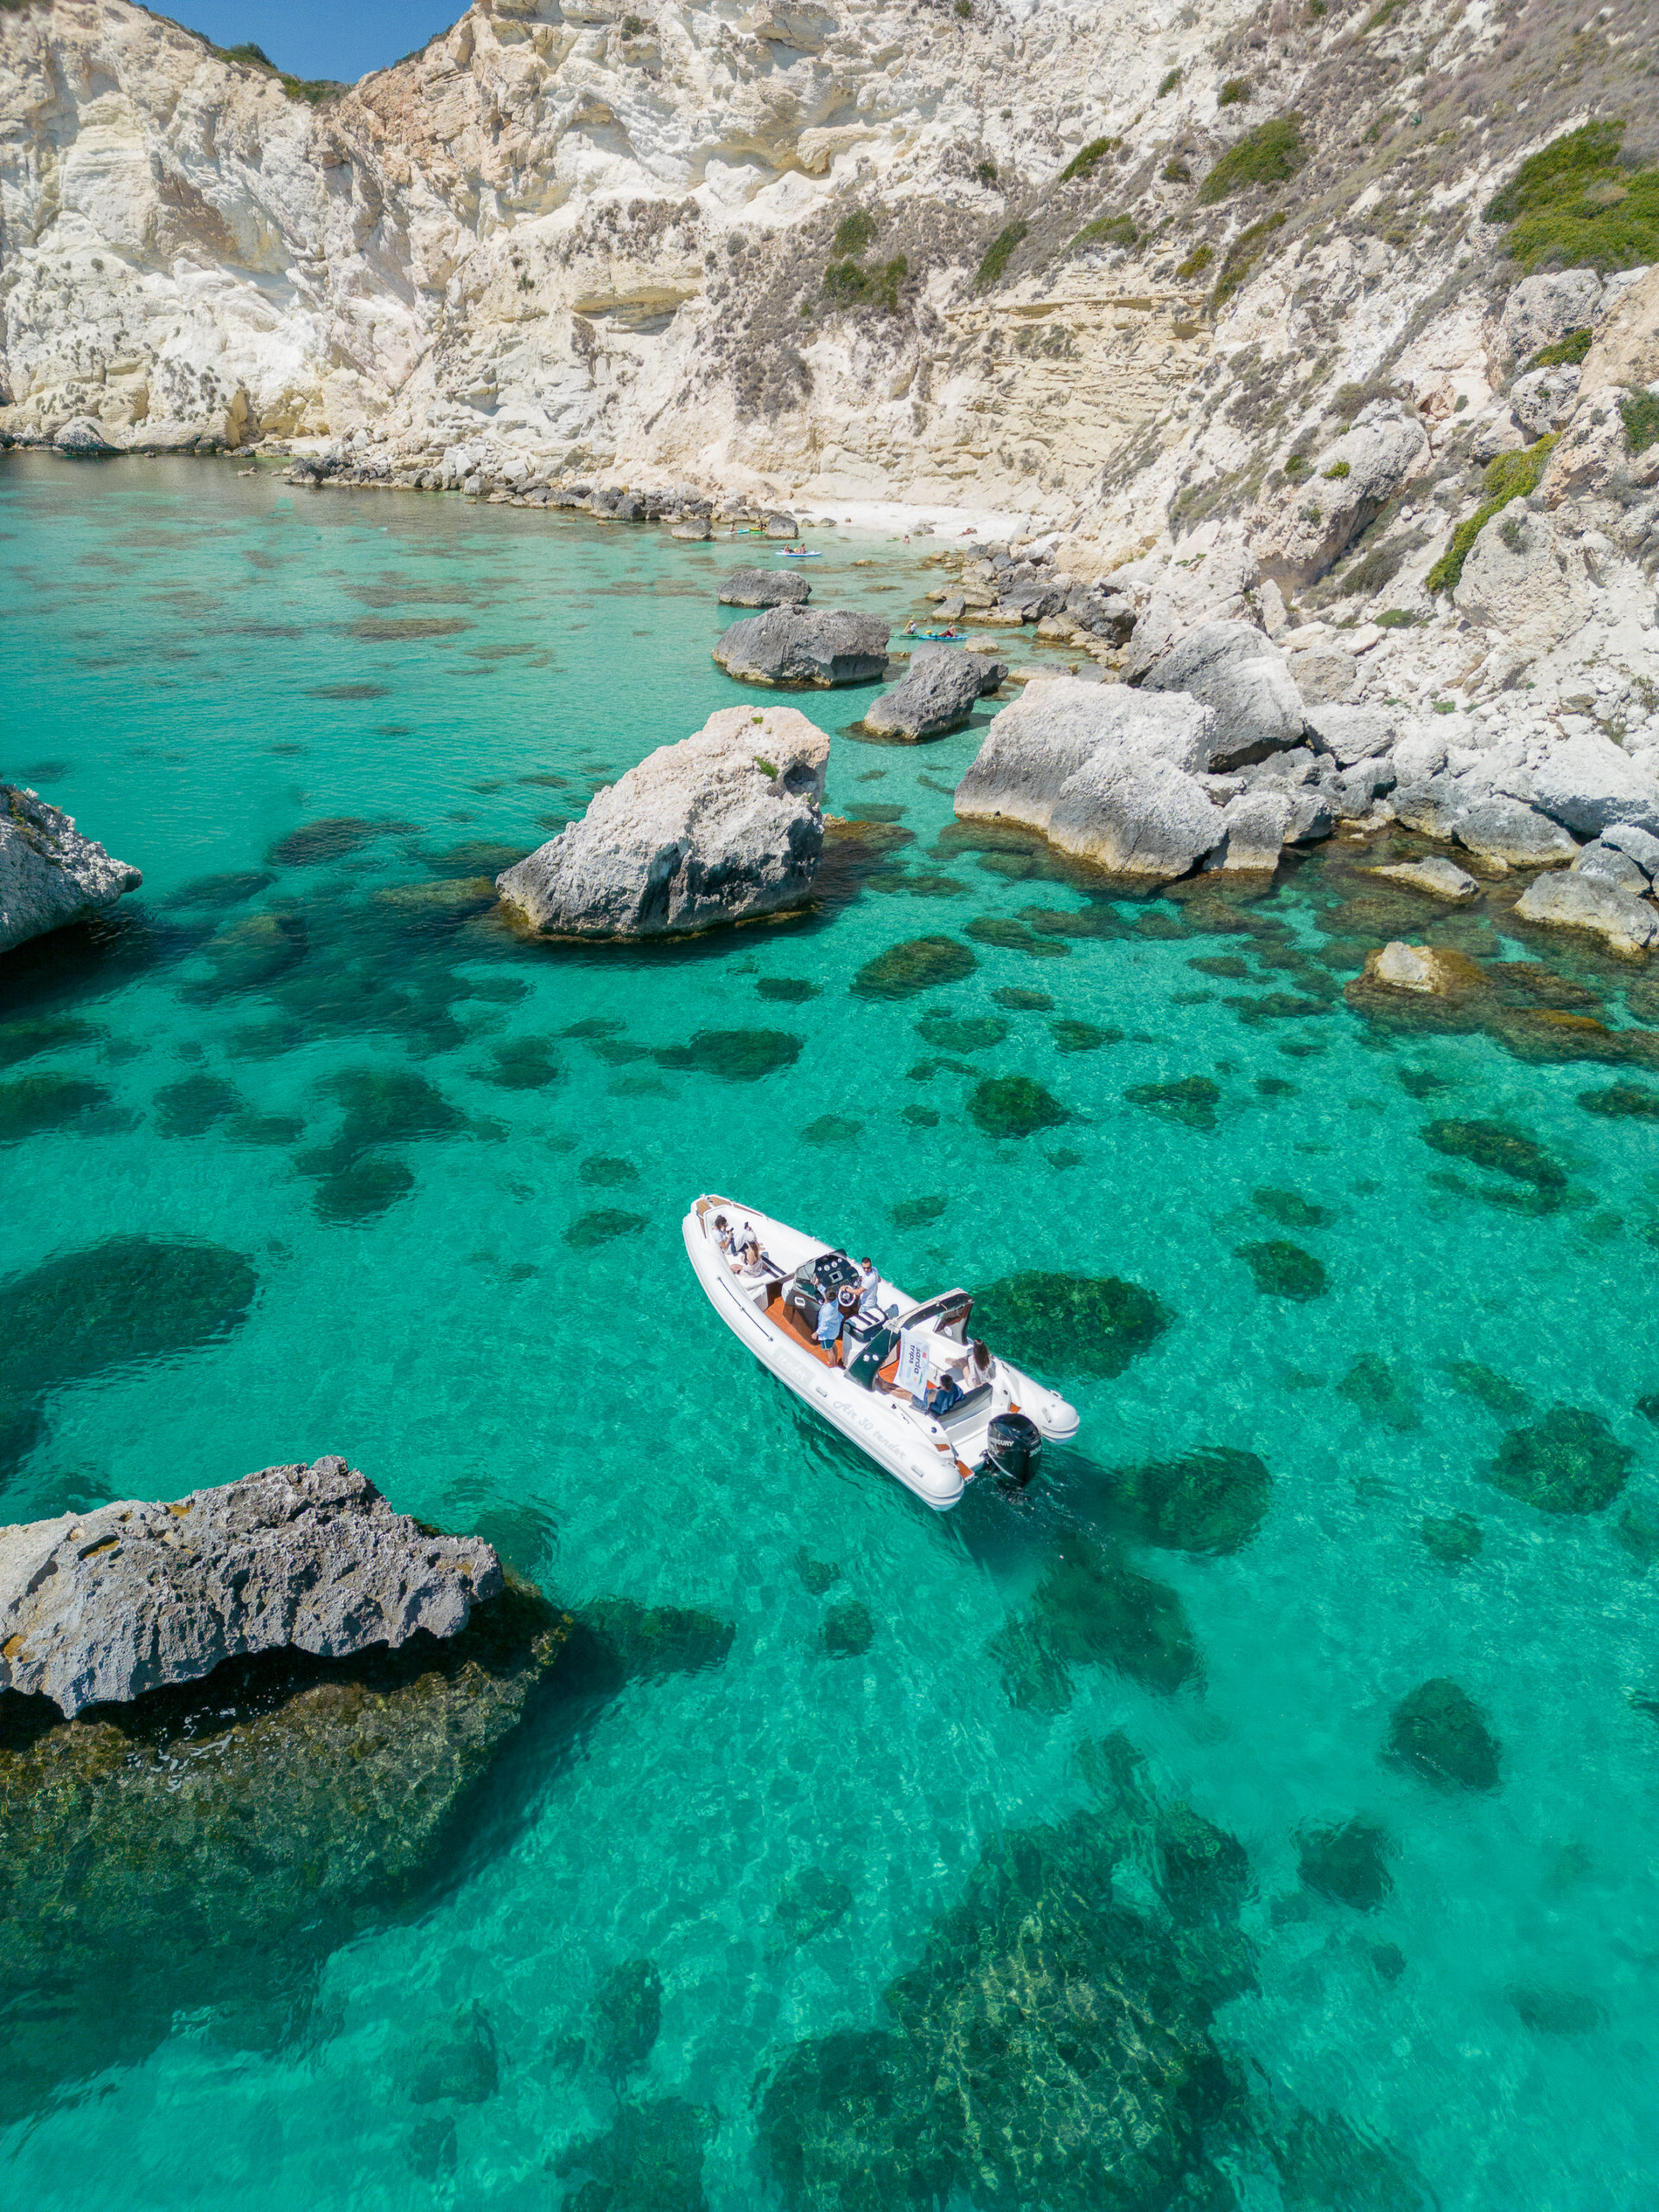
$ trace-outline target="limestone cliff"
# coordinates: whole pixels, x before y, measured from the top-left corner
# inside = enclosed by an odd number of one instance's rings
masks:
[[[1659,29],[1638,0],[1582,16],[1559,0],[772,0],[623,13],[608,0],[484,0],[416,56],[317,100],[124,0],[56,0],[0,11],[0,166],[4,346],[0,433],[132,447],[318,441],[361,469],[448,482],[592,474],[819,503],[872,497],[1018,511],[1065,536],[1067,567],[1137,588],[1146,651],[1204,616],[1362,618],[1326,672],[1340,693],[1415,696],[1571,662],[1586,630],[1624,688],[1650,683],[1659,441],[1641,429],[1659,359],[1659,228],[1652,79]],[[1512,490],[1554,518],[1502,539],[1483,472],[1515,461]],[[1531,188],[1538,157],[1576,130],[1574,159]],[[1452,535],[1478,517],[1491,525],[1471,555]]]

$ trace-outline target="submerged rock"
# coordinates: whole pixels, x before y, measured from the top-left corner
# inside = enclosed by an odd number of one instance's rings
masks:
[[[1621,1492],[1635,1452],[1618,1440],[1599,1414],[1557,1405],[1531,1426],[1508,1432],[1487,1477],[1496,1488],[1551,1514],[1583,1514],[1603,1510]]]
[[[1391,1846],[1387,1832],[1377,1823],[1357,1817],[1336,1827],[1308,1828],[1300,1836],[1299,1856],[1300,1878],[1305,1885],[1324,1897],[1362,1912],[1375,1910],[1389,1894],[1393,1884],[1386,1863]]]
[[[749,608],[768,608],[779,606],[804,606],[810,597],[811,587],[809,579],[799,573],[785,570],[768,571],[752,567],[737,569],[721,583],[717,594],[718,603]]]
[[[1219,1087],[1211,1077],[1192,1077],[1165,1084],[1149,1084],[1130,1086],[1123,1095],[1128,1101],[1187,1127],[1209,1133],[1217,1127],[1217,1108],[1221,1096]]]
[[[1116,1277],[1094,1279],[1031,1270],[995,1281],[976,1292],[974,1326],[998,1352],[1051,1374],[1109,1377],[1118,1376],[1170,1326],[1175,1318],[1152,1291]]]
[[[1160,1547],[1206,1554],[1232,1554],[1245,1546],[1257,1532],[1270,1503],[1272,1478],[1265,1464],[1253,1452],[1231,1447],[1211,1446],[1195,1449],[1175,1459],[1116,1469],[1112,1477],[1114,1500],[1142,1540]]]
[[[102,912],[143,881],[139,869],[113,858],[101,845],[79,833],[73,817],[43,801],[32,791],[0,782],[0,954],[29,939]]]
[[[1478,1522],[1470,1515],[1457,1513],[1445,1517],[1426,1516],[1418,1527],[1418,1537],[1436,1563],[1454,1573],[1473,1560],[1483,1548],[1484,1535]]]
[[[615,2083],[644,2066],[660,2033],[663,1986],[658,1968],[649,1958],[636,1958],[623,1961],[601,1977],[589,2013],[594,2057],[598,2067]]]
[[[900,999],[960,982],[976,969],[978,963],[972,951],[954,938],[931,935],[900,944],[864,965],[849,988],[859,995],[877,999]]]
[[[1316,1257],[1288,1240],[1278,1239],[1250,1243],[1237,1248],[1237,1255],[1249,1265],[1259,1292],[1305,1303],[1326,1294],[1329,1281],[1323,1265]]]
[[[852,1907],[853,1897],[849,1886],[817,1868],[808,1867],[784,1885],[773,1916],[780,1936],[772,1948],[774,1954],[793,1950],[836,1926]]]
[[[756,684],[829,687],[878,680],[886,671],[889,626],[874,615],[846,609],[817,611],[779,605],[761,614],[732,624],[713,650],[713,658],[728,675]]]
[[[370,1482],[336,1457],[276,1467],[162,1505],[130,1501],[0,1530],[0,1687],[50,1697],[69,1718],[94,1703],[124,1702],[165,1684],[197,1681],[228,1659],[289,1646],[327,1658],[342,1658],[375,1643],[397,1648],[419,1630],[446,1637],[465,1625],[474,1603],[496,1595],[504,1586],[495,1552],[480,1540],[439,1536],[394,1511]]]
[[[1566,1186],[1565,1171],[1535,1141],[1507,1123],[1478,1120],[1440,1119],[1427,1124],[1421,1134],[1426,1143],[1438,1152],[1513,1179],[1531,1183],[1541,1191],[1559,1191]]]
[[[702,2176],[706,2146],[719,2116],[676,2096],[620,2106],[605,2133],[569,2143],[552,2161],[552,2171],[561,2181],[584,2172],[591,2177],[563,2200],[575,2212],[708,2212]]]
[[[466,1627],[442,1642],[418,1632],[395,1651],[380,1643],[345,1661],[318,1660],[291,1648],[231,1662],[203,1682],[160,1688],[134,1705],[105,1707],[65,1721],[45,1700],[0,1694],[0,1982],[32,1993],[29,2034],[16,2038],[0,2098],[7,2116],[73,2080],[137,2055],[166,2035],[180,2011],[215,2014],[270,2006],[281,2019],[305,2004],[309,1977],[323,1951],[413,1901],[473,1827],[462,1808],[559,1660],[566,1619],[521,1584],[476,1608]]]
[[[1069,1121],[1072,1116],[1039,1082],[1026,1077],[1014,1076],[984,1079],[976,1085],[969,1100],[969,1111],[976,1126],[986,1135],[999,1138],[1021,1138]]]
[[[501,897],[543,935],[636,938],[691,931],[798,907],[810,899],[824,842],[822,802],[830,741],[794,709],[732,709],[716,712],[696,735],[658,750],[593,799],[584,817],[496,879]]]
[[[1202,1890],[1209,1911],[1192,1917],[1148,1896],[1137,1911],[1113,1887],[1113,1868],[1145,1847],[1162,1871],[1176,1822],[1134,1798],[1132,1786],[1061,1824],[997,1835],[988,1847],[958,1904],[936,1919],[918,1961],[884,1993],[889,2025],[837,2030],[787,2050],[759,2088],[759,2161],[790,2212],[866,2212],[948,2203],[1062,2212],[1128,2212],[1228,2203],[1235,2147],[1251,2133],[1243,2083],[1211,2032],[1215,2007],[1250,1984],[1249,1956],[1228,1913],[1229,1884]]]
[[[54,1258],[0,1284],[0,1339],[7,1351],[0,1370],[0,1467],[22,1455],[41,1433],[45,1403],[53,1392],[116,1369],[179,1355],[220,1341],[245,1319],[258,1283],[254,1268],[245,1256],[212,1243],[141,1236],[116,1237]]]
[[[1388,1748],[1391,1759],[1411,1767],[1438,1786],[1489,1791],[1498,1787],[1500,1748],[1478,1707],[1457,1682],[1450,1678],[1435,1678],[1425,1682],[1401,1700],[1391,1719]]]

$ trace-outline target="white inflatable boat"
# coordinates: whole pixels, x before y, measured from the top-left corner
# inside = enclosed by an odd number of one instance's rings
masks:
[[[955,1507],[976,1474],[994,1473],[1023,1485],[1037,1470],[1044,1440],[1065,1441],[1077,1434],[1079,1415],[1063,1398],[974,1343],[969,1330],[972,1296],[958,1288],[919,1304],[883,1277],[863,1282],[849,1255],[734,1201],[704,1193],[683,1218],[683,1236],[693,1268],[716,1312],[753,1355],[810,1408],[937,1511]]]

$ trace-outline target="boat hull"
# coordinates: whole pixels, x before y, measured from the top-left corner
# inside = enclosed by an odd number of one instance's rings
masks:
[[[942,1423],[916,1408],[908,1397],[865,1389],[838,1367],[830,1367],[766,1314],[749,1279],[733,1274],[706,1220],[718,1208],[753,1224],[763,1246],[785,1268],[791,1269],[828,1248],[772,1219],[724,1198],[705,1195],[683,1218],[683,1233],[690,1264],[717,1315],[759,1362],[851,1443],[935,1511],[946,1512],[958,1503],[976,1471]],[[1047,1439],[1061,1440],[1077,1433],[1077,1414],[1065,1402],[1001,1362],[1002,1398],[1014,1397]],[[884,1281],[882,1300],[906,1311],[916,1302]]]

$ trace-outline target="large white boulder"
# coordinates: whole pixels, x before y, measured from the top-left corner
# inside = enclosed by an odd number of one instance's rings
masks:
[[[811,897],[823,852],[822,804],[830,740],[795,709],[738,707],[716,712],[696,735],[655,751],[617,782],[596,793],[584,817],[496,879],[500,896],[540,934],[589,938],[642,938],[695,931],[803,906]]]
[[[1614,741],[1599,732],[1587,732],[1558,741],[1531,772],[1538,807],[1553,819],[1585,836],[1593,836],[1615,825],[1624,824],[1651,833],[1659,833],[1659,783]]]
[[[977,758],[955,793],[956,811],[962,819],[999,820],[1039,830],[1059,849],[1114,873],[1173,879],[1188,872],[1224,836],[1224,815],[1196,778],[1205,767],[1215,716],[1191,696],[1157,694],[1058,677],[1033,686],[994,720]]]
[[[895,689],[874,701],[865,713],[864,726],[872,734],[917,741],[949,733],[966,724],[982,694],[982,666],[979,657],[939,651],[913,660],[905,677]]]
[[[1252,544],[1262,575],[1290,593],[1319,577],[1403,484],[1421,471],[1430,457],[1428,435],[1416,411],[1394,397],[1382,397],[1361,410],[1351,428],[1316,456],[1311,476],[1287,486],[1266,505],[1252,533]]]
[[[1452,597],[1459,612],[1500,632],[1511,650],[1528,656],[1547,652],[1580,630],[1591,612],[1590,584],[1579,547],[1565,539],[1548,514],[1534,512],[1516,499],[1484,524],[1466,558]]]
[[[1539,877],[1528,888],[1515,910],[1520,918],[1542,925],[1582,930],[1598,936],[1613,950],[1629,957],[1643,953],[1659,940],[1659,912],[1651,904],[1592,875],[1569,870]]]
[[[815,610],[779,604],[763,613],[731,624],[712,651],[716,664],[735,678],[764,685],[830,687],[878,680],[886,671],[889,626],[874,615],[849,609]]]
[[[1143,678],[1142,689],[1149,692],[1186,693],[1213,710],[1205,766],[1220,772],[1262,760],[1273,752],[1300,744],[1306,730],[1306,710],[1282,652],[1254,625],[1243,620],[1208,622],[1188,632],[1155,662]]]
[[[79,833],[72,817],[39,798],[35,791],[0,783],[0,953],[35,937],[95,914],[143,883],[140,870],[112,857],[103,846]]]

